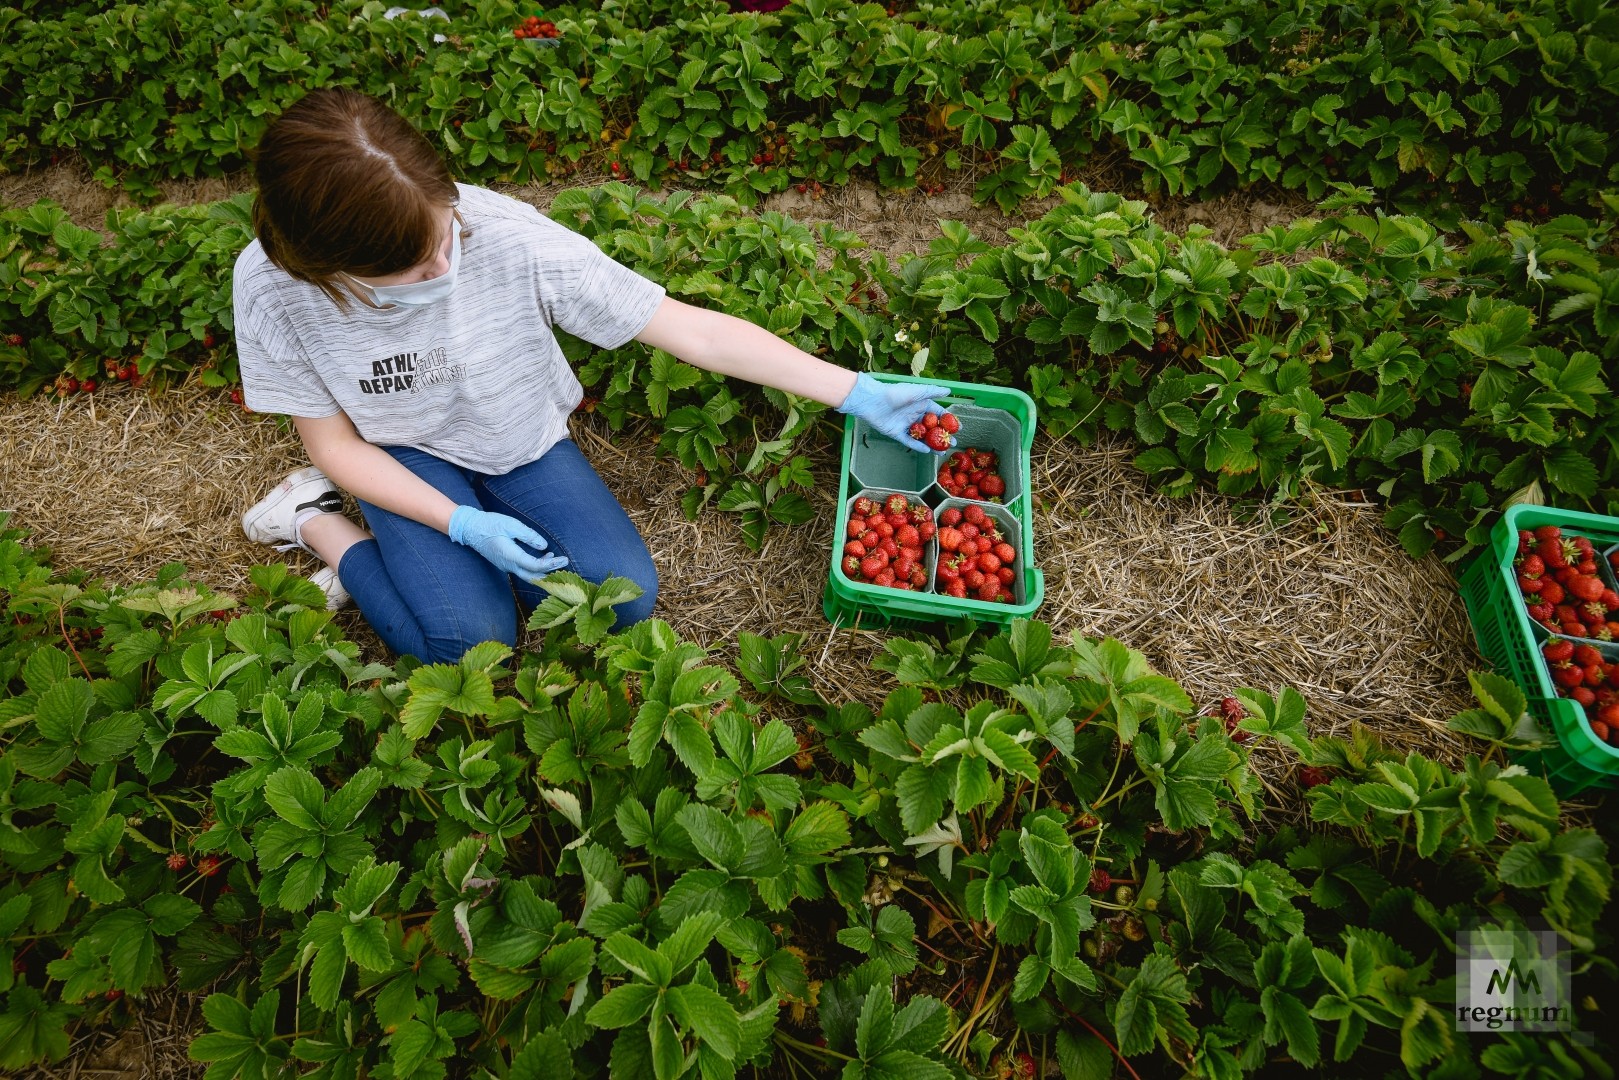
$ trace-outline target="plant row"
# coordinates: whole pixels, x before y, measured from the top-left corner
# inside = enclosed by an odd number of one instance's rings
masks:
[[[721,2],[559,6],[544,13],[556,37],[526,38],[526,8],[504,0],[455,7],[451,19],[386,18],[376,3],[269,0],[248,7],[200,0],[164,0],[97,10],[0,11],[0,157],[13,167],[68,152],[83,156],[102,180],[151,197],[160,179],[239,169],[272,115],[313,87],[345,84],[379,96],[434,134],[460,177],[481,182],[567,176],[582,168],[647,183],[718,184],[739,198],[869,174],[888,187],[934,186],[964,167],[982,176],[975,194],[1009,209],[1026,197],[1049,195],[1075,167],[1099,155],[1129,163],[1145,190],[1177,194],[1273,182],[1318,198],[1340,181],[1377,187],[1397,206],[1450,216],[1483,205],[1543,216],[1589,206],[1593,192],[1619,181],[1612,120],[1619,86],[1619,14],[1596,2],[1369,4],[1109,0],[1089,5],[919,2],[893,14],[852,0],[802,0],[772,15],[731,14]]]
[[[1544,781],[1498,761],[1525,708],[1521,692],[1496,676],[1474,676],[1480,706],[1451,725],[1495,744],[1460,769],[1383,748],[1367,733],[1309,739],[1303,698],[1248,690],[1203,709],[1117,640],[1056,642],[1045,624],[1023,621],[993,637],[962,624],[935,641],[894,638],[877,665],[894,679],[879,706],[823,699],[807,677],[798,637],[742,634],[732,667],[653,620],[613,635],[614,611],[637,587],[552,574],[529,628],[546,631],[537,652],[480,644],[456,664],[363,663],[309,582],[259,567],[247,596],[217,594],[173,564],[148,585],[113,588],[46,568],[13,530],[0,535],[0,1065],[13,1070],[66,1057],[69,1027],[118,1022],[160,987],[206,992],[207,1031],[189,1049],[213,1076],[416,1077],[731,1076],[751,1065],[797,1074],[884,1078],[1062,1074],[1070,1080],[1179,1070],[1232,1079],[1282,1063],[1352,1075],[1466,1066],[1509,1075],[1607,1075],[1602,1032],[1558,1035],[1456,1035],[1453,932],[1481,921],[1507,930],[1544,919],[1568,940],[1577,996],[1612,997],[1590,959],[1611,945],[1604,915],[1612,874],[1605,842],[1591,829],[1559,826],[1560,806]],[[1307,790],[1309,823],[1295,827],[1266,820],[1260,762],[1273,783]]]
[[[1069,185],[1058,206],[996,247],[949,221],[924,256],[867,258],[858,236],[826,225],[816,231],[779,213],[747,214],[728,196],[651,198],[615,184],[560,194],[550,213],[683,299],[752,320],[809,350],[845,364],[1026,388],[1050,433],[1088,440],[1116,431],[1140,443],[1137,465],[1166,490],[1182,494],[1204,480],[1233,495],[1284,503],[1317,486],[1376,491],[1407,548],[1418,555],[1444,537],[1482,542],[1485,517],[1513,494],[1619,513],[1616,415],[1602,358],[1619,346],[1619,261],[1612,253],[1614,217],[1469,227],[1456,247],[1423,219],[1361,212],[1364,191],[1338,196],[1325,218],[1270,228],[1227,250],[1196,227],[1181,237],[1161,229],[1143,204]],[[98,378],[106,371],[190,378],[220,387],[235,382],[228,283],[233,257],[250,239],[246,197],[205,207],[110,214],[111,243],[46,204],[0,212],[0,381],[30,394],[63,378]],[[653,418],[666,449],[697,478],[685,501],[689,514],[710,503],[737,514],[755,544],[769,524],[807,520],[810,477],[803,452],[825,410],[817,404],[733,384],[636,344],[608,353],[566,339],[594,409],[617,428],[635,417]]]

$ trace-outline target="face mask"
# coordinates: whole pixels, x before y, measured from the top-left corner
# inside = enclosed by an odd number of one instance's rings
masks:
[[[373,302],[379,306],[392,304],[409,307],[425,306],[446,299],[455,288],[461,249],[461,230],[458,224],[453,229],[448,271],[437,277],[419,282],[388,286],[372,286],[356,281],[370,296]]]

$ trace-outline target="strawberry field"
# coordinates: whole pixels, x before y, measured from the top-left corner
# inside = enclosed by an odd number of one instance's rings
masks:
[[[158,201],[174,184],[208,177],[240,193],[247,152],[279,109],[316,85],[350,85],[381,97],[422,127],[463,181],[553,187],[546,212],[684,300],[739,315],[846,367],[1018,388],[1037,404],[1042,454],[1115,452],[1165,499],[1226,498],[1261,528],[1287,526],[1332,492],[1372,504],[1405,556],[1471,583],[1500,568],[1494,601],[1525,637],[1523,668],[1484,670],[1464,636],[1429,645],[1472,700],[1455,715],[1335,725],[1290,685],[1230,685],[1211,697],[1159,672],[1128,635],[1086,637],[1056,604],[1000,631],[962,622],[865,637],[859,694],[827,675],[820,638],[727,615],[724,648],[701,641],[679,605],[624,631],[612,612],[637,586],[552,574],[519,650],[486,643],[451,665],[391,657],[285,566],[253,566],[228,580],[208,549],[138,576],[57,560],[30,535],[29,506],[0,481],[0,1069],[66,1076],[91,1033],[127,1030],[181,995],[199,1014],[184,1043],[196,1075],[224,1078],[869,1077],[878,1080],[1282,1075],[1611,1078],[1613,830],[1602,787],[1568,783],[1533,716],[1545,698],[1599,741],[1619,734],[1619,605],[1609,531],[1540,519],[1501,542],[1503,509],[1619,514],[1619,142],[1619,14],[1595,0],[1482,3],[961,3],[800,0],[765,14],[662,0],[535,9],[492,0],[387,20],[382,3],[178,0],[118,6],[22,1],[0,10],[0,181],[64,170],[118,201],[98,222],[41,199],[0,204],[0,407],[12,423],[49,400],[58,419],[150,395],[205,394],[243,424],[235,393],[229,269],[251,235],[248,194],[188,205]],[[788,575],[823,581],[833,560],[870,585],[895,570],[867,559],[881,503],[831,524],[823,478],[841,429],[823,406],[706,373],[636,343],[611,353],[568,340],[594,429],[644,450],[694,529],[720,523],[775,590]],[[1459,935],[1482,926],[1555,930],[1570,980],[1554,1030],[1460,1030]],[[905,504],[905,581],[929,579],[914,550],[936,530],[960,589],[1012,597],[998,568],[1029,557],[1008,522]],[[939,223],[924,251],[876,251],[856,229],[792,215],[857,184],[901,200],[965,191],[981,209]],[[1266,190],[1312,203],[1309,215],[1223,243],[1202,225],[1165,229],[1157,211]],[[937,479],[950,495],[996,499],[1000,464],[964,445]],[[1161,554],[1120,544],[1044,571],[1049,582]],[[813,527],[824,564],[782,568],[782,538]],[[1375,587],[1340,614],[1346,632],[1390,597]]]

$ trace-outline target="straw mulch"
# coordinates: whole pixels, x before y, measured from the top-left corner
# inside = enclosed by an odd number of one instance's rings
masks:
[[[1452,757],[1460,749],[1441,728],[1446,717],[1471,704],[1464,672],[1480,665],[1450,573],[1434,559],[1412,561],[1380,524],[1377,508],[1342,494],[1319,494],[1280,528],[1251,518],[1232,502],[1207,492],[1183,499],[1162,498],[1145,488],[1124,445],[1089,447],[1042,437],[1035,444],[1030,485],[1036,504],[1036,556],[1046,575],[1046,601],[1038,614],[1059,635],[1113,636],[1136,648],[1207,707],[1239,685],[1275,692],[1292,685],[1308,699],[1313,732],[1343,732],[1352,721],[1366,723],[1394,745]],[[0,398],[1,508],[56,553],[56,562],[127,583],[147,579],[167,561],[183,561],[197,580],[227,592],[246,588],[249,566],[286,557],[305,574],[319,565],[299,552],[284,557],[245,540],[238,515],[284,474],[305,463],[295,434],[268,418],[244,413],[217,391],[182,388],[151,394],[121,390],[72,400]],[[817,687],[829,698],[880,701],[893,682],[870,667],[887,635],[830,627],[820,609],[837,488],[835,448],[829,436],[816,456],[815,521],[800,527],[771,529],[761,553],[748,551],[732,516],[711,510],[690,523],[678,504],[690,481],[679,467],[656,457],[652,431],[611,432],[595,417],[576,416],[575,437],[646,537],[660,571],[659,614],[685,636],[721,652],[733,648],[738,628],[766,634],[801,631]],[[380,655],[380,645],[352,611],[343,620],[368,651]]]
[[[121,1017],[118,1025],[82,1023],[70,1031],[70,1055],[56,1066],[39,1066],[15,1075],[18,1080],[149,1080],[160,1077],[166,1080],[199,1080],[206,1072],[206,1064],[190,1060],[188,1049],[193,1040],[208,1030],[202,1012],[203,995],[163,988],[138,1003],[121,1002],[115,1009],[127,1013],[127,1023]]]

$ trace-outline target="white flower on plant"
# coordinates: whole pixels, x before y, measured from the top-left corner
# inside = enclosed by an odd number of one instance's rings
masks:
[[[905,330],[902,329],[897,331],[895,337],[896,342],[902,344],[906,343],[909,339]]]

